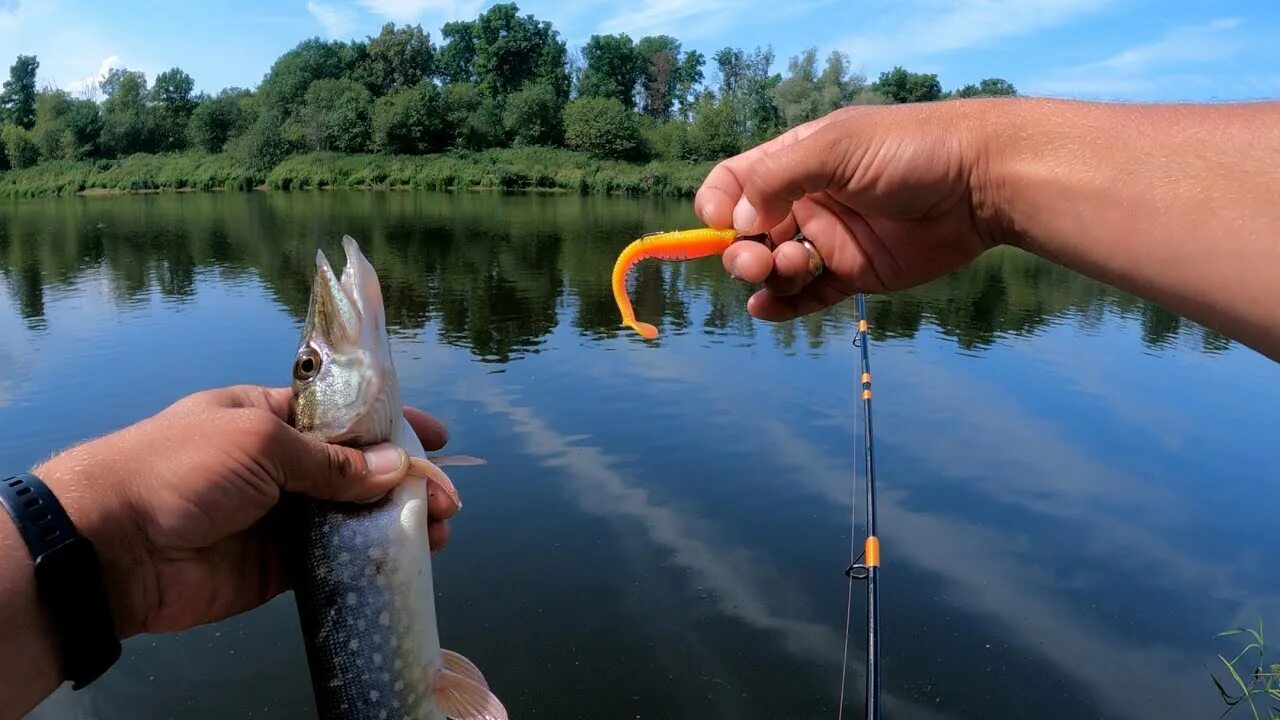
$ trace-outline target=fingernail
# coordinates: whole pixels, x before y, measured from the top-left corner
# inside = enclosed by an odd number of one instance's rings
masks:
[[[734,228],[740,233],[748,233],[753,232],[758,221],[758,214],[745,195],[740,198],[735,208],[733,214],[733,220]]]
[[[735,280],[742,281],[743,277],[742,266],[743,260],[741,256],[734,258],[734,259],[730,273]]]
[[[368,449],[364,452],[367,465],[371,473],[376,476],[383,476],[393,474],[402,468],[407,463],[407,455],[401,448],[392,444],[383,444]]]

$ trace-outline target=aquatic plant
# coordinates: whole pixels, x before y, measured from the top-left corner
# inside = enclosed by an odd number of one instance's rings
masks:
[[[1227,707],[1221,718],[1246,703],[1256,720],[1264,720],[1255,698],[1262,703],[1266,720],[1280,720],[1280,662],[1267,662],[1262,622],[1260,618],[1256,630],[1251,628],[1235,628],[1219,633],[1216,637],[1226,637],[1246,634],[1251,641],[1230,661],[1219,653],[1218,657],[1229,673],[1232,692],[1228,691],[1216,676],[1210,675]],[[1241,659],[1245,660],[1245,671],[1241,673]]]

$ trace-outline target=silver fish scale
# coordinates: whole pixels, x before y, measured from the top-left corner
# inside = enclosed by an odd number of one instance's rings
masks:
[[[299,499],[292,506],[295,530],[289,535],[299,541],[293,551],[300,554],[292,567],[304,569],[293,582],[320,717],[347,720],[389,720],[405,718],[421,719],[426,711],[428,660],[420,656],[413,619],[419,615],[403,607],[403,594],[397,589],[423,568],[406,566],[405,559],[386,542],[396,534],[402,508],[387,498],[371,505],[336,504]]]

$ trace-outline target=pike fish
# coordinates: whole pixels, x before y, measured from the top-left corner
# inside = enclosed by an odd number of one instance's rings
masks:
[[[370,503],[340,503],[293,497],[287,512],[291,524],[289,560],[315,701],[324,720],[507,720],[506,711],[477,667],[460,654],[441,648],[434,601],[432,566],[427,533],[428,485],[457,497],[452,481],[430,459],[403,414],[399,385],[393,365],[379,280],[374,269],[351,237],[343,236],[346,265],[338,278],[322,251],[317,251],[311,302],[294,363],[290,421],[299,431],[329,442],[361,447],[387,441],[403,446],[412,461],[408,479],[386,495]],[[474,458],[460,458],[453,464],[474,464]]]

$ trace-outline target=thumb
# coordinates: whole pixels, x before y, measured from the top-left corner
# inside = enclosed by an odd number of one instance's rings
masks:
[[[388,442],[360,449],[327,443],[301,435],[296,435],[297,442],[284,465],[283,483],[285,490],[304,494],[320,499],[340,501],[365,501],[372,500],[388,492],[406,477],[409,467],[408,456],[404,449]]]
[[[847,167],[841,142],[847,131],[842,131],[842,123],[830,123],[803,138],[760,155],[741,171],[742,195],[733,211],[733,226],[741,234],[767,233],[787,219],[793,203],[809,194],[822,192],[834,186],[848,184],[849,178],[842,177],[841,170]]]

